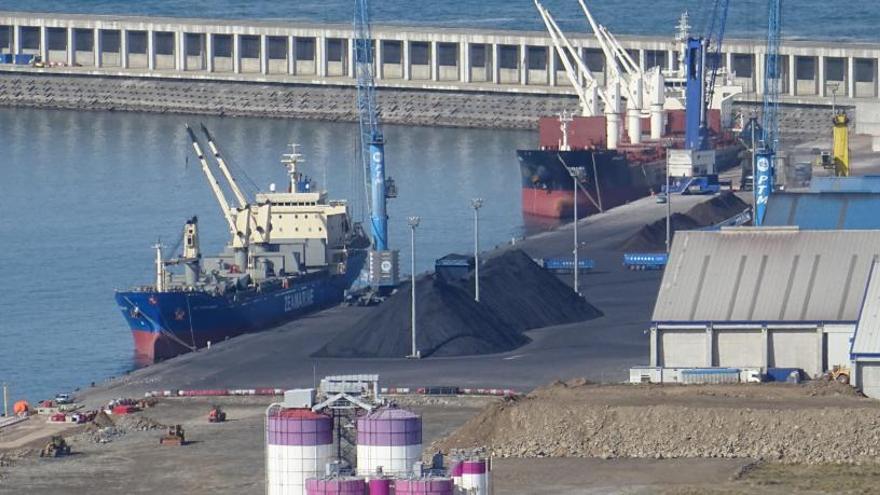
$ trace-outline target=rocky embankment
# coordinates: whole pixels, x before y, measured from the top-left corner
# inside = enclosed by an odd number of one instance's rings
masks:
[[[491,405],[456,432],[432,446],[443,451],[476,450],[497,457],[533,457],[661,458],[748,458],[805,464],[877,462],[880,451],[880,403],[858,396],[850,387],[824,382],[795,386],[762,385],[708,386],[595,386],[582,382],[556,383],[536,391],[523,398]]]

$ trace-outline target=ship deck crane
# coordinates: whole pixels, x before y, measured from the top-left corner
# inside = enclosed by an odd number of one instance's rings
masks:
[[[385,162],[385,139],[381,128],[376,95],[374,50],[371,29],[368,0],[355,0],[355,10],[353,24],[355,36],[354,45],[354,58],[357,80],[357,101],[361,147],[361,164],[368,178],[370,197],[370,220],[372,243],[369,258],[370,285],[376,289],[390,288],[398,285],[398,251],[389,249],[388,236],[388,220],[386,206],[387,199],[396,196],[396,189],[391,179],[386,179]]]
[[[193,147],[213,193],[220,207],[222,213],[227,223],[231,235],[235,238],[237,232],[236,221],[229,203],[223,192],[219,182],[211,169],[200,145],[193,131],[188,124],[185,128],[191,139]]]
[[[204,124],[200,124],[201,129],[206,138],[208,144],[220,169],[227,181],[231,190],[239,203],[239,208],[247,208],[249,203],[246,198],[223,158],[218,147],[217,146],[213,137]]]
[[[594,116],[599,114],[598,103],[600,99],[604,105],[604,111],[606,118],[607,142],[605,146],[609,149],[617,149],[619,139],[619,115],[621,111],[621,104],[620,85],[618,80],[614,80],[605,90],[600,89],[598,82],[584,61],[562,32],[550,13],[539,1],[535,0],[535,4],[541,15],[550,34],[555,47],[566,69],[566,74],[579,96],[584,116]],[[579,66],[577,75],[572,64],[572,60]]]
[[[641,71],[632,74],[624,75],[621,65],[618,61],[619,56],[610,42],[602,33],[602,27],[597,23],[583,0],[578,1],[606,58],[606,70],[610,68],[611,76],[609,83],[611,87],[610,91],[615,91],[614,86],[622,87],[627,100],[627,127],[630,144],[639,144],[641,140],[641,115],[644,104],[644,81]]]

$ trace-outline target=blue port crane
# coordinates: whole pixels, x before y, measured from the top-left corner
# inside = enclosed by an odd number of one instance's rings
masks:
[[[385,139],[382,131],[376,94],[374,43],[371,32],[370,9],[369,0],[355,0],[353,27],[355,36],[353,58],[357,82],[357,105],[359,116],[360,146],[360,159],[365,175],[370,217],[370,229],[372,244],[369,263],[370,286],[381,289],[398,285],[398,252],[389,250],[386,199],[396,197],[396,188],[391,178],[386,179],[385,162]]]
[[[783,76],[779,53],[781,34],[782,12],[781,0],[768,0],[768,25],[767,48],[763,86],[763,108],[760,147],[755,155],[755,175],[754,182],[755,204],[755,225],[762,225],[770,195],[773,191],[779,140],[779,102]],[[795,75],[790,75],[793,81]]]
[[[686,133],[685,148],[693,150],[706,150],[709,146],[709,134],[707,113],[714,97],[717,75],[721,65],[721,53],[727,22],[730,0],[715,0],[706,22],[706,27],[702,38],[691,38],[687,40],[685,57],[686,69]]]

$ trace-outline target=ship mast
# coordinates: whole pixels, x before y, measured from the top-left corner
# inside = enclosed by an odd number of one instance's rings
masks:
[[[162,247],[161,243],[158,243],[153,246],[156,251],[156,259],[155,263],[156,271],[156,275],[155,292],[166,292],[166,277],[165,264],[162,255]]]
[[[297,165],[303,160],[303,156],[299,151],[299,144],[289,144],[290,152],[284,154],[281,163],[284,164],[288,171],[289,183],[288,192],[294,193],[299,192],[308,192],[306,191],[300,191],[300,175],[297,169]]]

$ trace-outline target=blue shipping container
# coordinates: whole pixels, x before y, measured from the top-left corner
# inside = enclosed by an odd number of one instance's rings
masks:
[[[0,54],[0,63],[7,64],[11,64],[13,61],[13,55],[11,54]]]
[[[557,258],[547,258],[540,260],[539,264],[546,269],[553,272],[573,272],[574,268],[574,263],[573,259]],[[587,271],[595,268],[595,261],[591,259],[579,259],[578,262],[579,271]]]
[[[31,54],[16,54],[14,57],[14,63],[17,65],[29,65],[34,62],[35,56]]]
[[[632,270],[658,270],[664,268],[668,261],[668,254],[664,253],[625,253],[623,262],[624,266]]]
[[[766,381],[771,382],[794,383],[799,383],[802,377],[802,370],[795,368],[768,368],[766,377]]]

